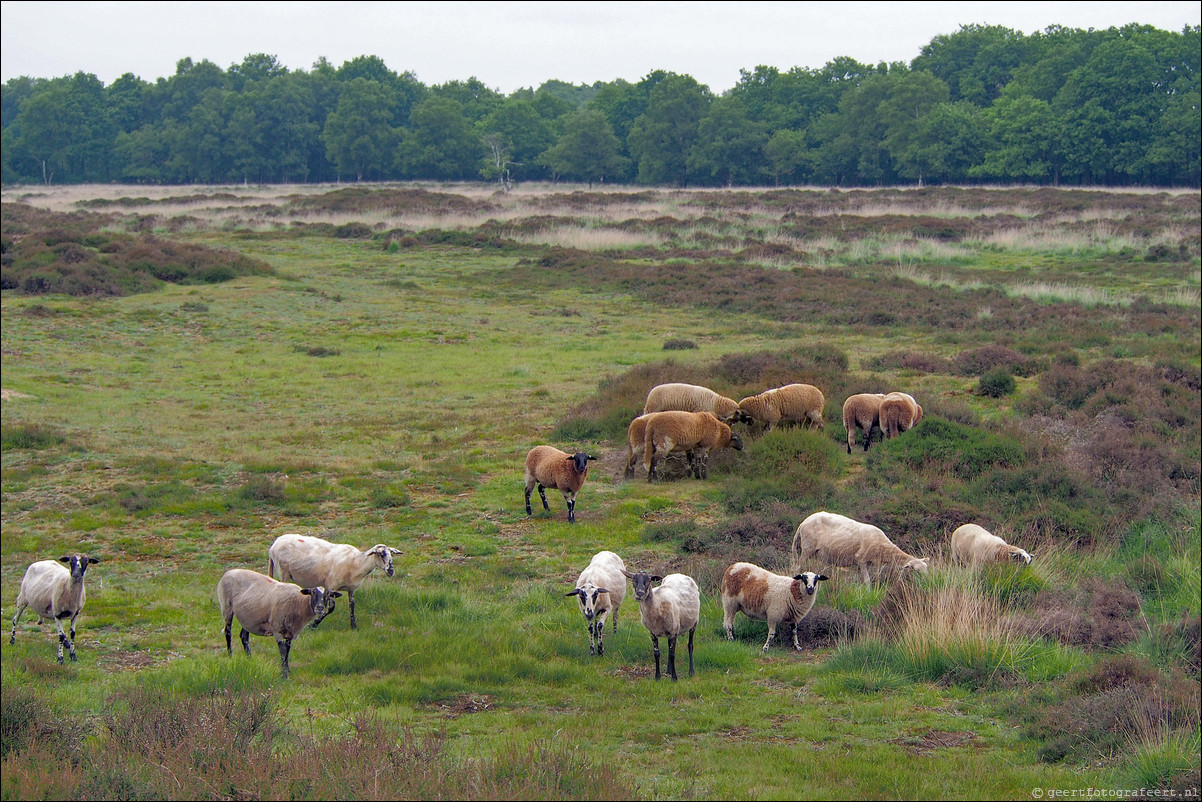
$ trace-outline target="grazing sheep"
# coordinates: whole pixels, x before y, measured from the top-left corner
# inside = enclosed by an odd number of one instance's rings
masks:
[[[382,568],[388,578],[394,575],[393,555],[402,554],[400,550],[380,543],[363,551],[352,545],[331,543],[318,537],[286,534],[278,537],[269,549],[268,576],[278,576],[280,581],[295,583],[303,587],[322,587],[335,591],[346,591],[348,595],[351,629],[357,629],[354,592],[376,568]]]
[[[224,573],[217,586],[216,594],[224,624],[223,631],[227,645],[227,653],[232,655],[231,622],[236,616],[241,626],[240,638],[246,654],[250,654],[249,635],[274,636],[278,644],[283,675],[286,679],[290,674],[289,657],[292,641],[311,620],[316,625],[336,608],[334,600],[342,593],[329,591],[324,587],[302,588],[294,584],[279,582],[272,578],[247,569],[230,569]]]
[[[23,577],[16,601],[17,608],[13,618],[10,645],[14,644],[17,624],[26,607],[31,607],[37,615],[39,626],[46,618],[52,618],[56,624],[59,642],[56,662],[64,664],[64,644],[66,644],[72,662],[78,662],[75,649],[76,631],[76,621],[83,608],[85,601],[84,575],[90,564],[98,563],[99,559],[80,554],[62,556],[57,560],[41,560],[30,565]],[[63,622],[66,618],[70,620],[69,641],[64,633]]]
[[[626,465],[624,472],[625,478],[629,479],[634,476],[636,463],[643,456],[645,439],[646,425],[651,414],[644,414],[633,419],[628,427],[628,448]]]
[[[800,651],[797,626],[811,610],[816,599],[817,582],[827,580],[827,576],[809,572],[800,573],[791,578],[770,572],[752,563],[737,562],[727,568],[721,582],[722,605],[724,612],[724,626],[728,640],[734,640],[733,629],[735,614],[741,611],[751,619],[767,621],[769,634],[762,649],[766,653],[775,636],[777,624],[784,623],[793,625],[793,649]]]
[[[574,511],[576,495],[583,485],[588,473],[588,461],[597,458],[582,452],[569,454],[551,446],[544,445],[533,448],[527,455],[525,465],[525,502],[527,515],[533,514],[530,502],[532,491],[536,484],[545,510],[550,511],[544,491],[546,487],[560,490],[567,505],[569,523],[575,523]]]
[[[847,453],[850,454],[855,443],[857,428],[864,431],[864,451],[868,450],[871,438],[872,429],[880,426],[880,406],[886,394],[862,393],[848,397],[843,406],[843,420],[847,433]]]
[[[658,476],[656,468],[660,458],[675,451],[681,451],[691,454],[690,461],[694,476],[699,479],[707,478],[708,455],[711,449],[727,447],[742,451],[743,445],[741,439],[728,424],[721,422],[710,412],[691,412],[669,411],[655,414],[647,420],[646,425],[643,458],[648,471],[648,482],[654,481]]]
[[[611,551],[601,551],[594,556],[587,567],[581,572],[575,584],[575,590],[564,595],[578,597],[578,604],[587,624],[590,636],[590,654],[603,655],[603,635],[607,616],[612,612],[613,618],[613,633],[617,628],[618,613],[626,592],[625,566],[621,558]]]
[[[692,578],[682,574],[670,574],[666,577],[654,576],[644,572],[632,573],[622,568],[623,575],[633,580],[634,594],[639,604],[641,621],[651,634],[656,671],[655,679],[661,679],[659,637],[667,637],[669,649],[667,671],[673,681],[678,680],[675,665],[675,650],[677,637],[684,631],[688,630],[689,676],[694,676],[693,645],[694,635],[700,616],[700,594],[697,584]],[[652,588],[651,582],[662,582],[658,588]]]
[[[912,569],[925,573],[929,566],[929,558],[915,558],[900,549],[877,527],[837,514],[821,511],[812,514],[801,523],[796,531],[791,548],[793,571],[797,572],[801,565],[812,561],[842,567],[858,567],[865,584],[871,584],[870,568]]]
[[[881,401],[878,413],[880,426],[886,438],[893,438],[915,426],[920,422],[923,416],[923,410],[913,397],[905,393],[897,392],[890,392]]]
[[[682,383],[668,383],[654,386],[648,394],[643,410],[644,414],[666,411],[709,412],[722,421],[727,423],[750,422],[750,418],[740,410],[738,403],[705,387]]]
[[[744,398],[739,402],[739,408],[754,420],[766,424],[765,432],[772,430],[777,423],[788,424],[799,424],[807,428],[824,429],[823,412],[825,404],[824,394],[816,387],[808,384],[791,384],[783,387],[771,389],[757,395]]]
[[[1020,561],[1026,564],[1030,564],[1034,555],[1020,548],[1008,544],[1002,539],[976,524],[966,524],[959,527],[953,532],[951,540],[953,558],[962,563],[974,566],[979,563],[1014,561]]]

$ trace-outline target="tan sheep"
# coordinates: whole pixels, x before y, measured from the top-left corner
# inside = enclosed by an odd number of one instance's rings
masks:
[[[728,447],[742,451],[743,445],[740,437],[732,431],[729,425],[718,420],[712,413],[670,411],[655,414],[648,419],[646,426],[643,459],[648,472],[648,482],[654,481],[658,476],[656,468],[660,459],[667,454],[677,451],[691,453],[692,474],[699,479],[707,478],[708,453],[713,449]]]
[[[78,662],[75,647],[77,618],[81,613],[86,600],[84,577],[89,565],[99,563],[99,559],[82,554],[63,555],[57,560],[43,560],[32,563],[23,576],[16,601],[16,611],[13,617],[10,645],[14,644],[18,621],[27,608],[32,608],[41,624],[45,619],[53,620],[57,628],[58,640],[57,663],[64,664],[64,644],[68,651],[72,662]],[[63,628],[63,622],[69,620],[69,641]]]
[[[739,408],[754,420],[766,424],[765,432],[772,430],[777,423],[786,424],[798,424],[808,428],[824,429],[823,412],[825,401],[823,393],[813,385],[796,383],[777,388],[771,389],[757,395],[744,398],[739,402]]]
[[[1015,561],[1030,564],[1034,555],[1016,546],[1009,545],[1002,539],[976,524],[966,524],[957,528],[952,535],[951,542],[953,558],[966,565],[974,566],[980,563]]]
[[[542,445],[531,449],[525,460],[525,505],[527,515],[532,515],[531,494],[536,485],[545,510],[550,511],[544,489],[548,487],[561,490],[568,509],[568,522],[575,523],[574,511],[576,495],[583,485],[588,473],[587,462],[596,458],[583,452],[569,454],[552,446]]]
[[[881,404],[886,394],[868,393],[854,394],[847,398],[843,406],[843,422],[847,432],[847,453],[850,454],[855,443],[857,428],[864,431],[864,451],[868,450],[871,438],[872,429],[880,425],[879,413]]]
[[[915,426],[921,421],[923,414],[922,408],[913,397],[905,393],[897,392],[891,392],[882,399],[879,409],[879,424],[886,438],[893,438]]]
[[[865,584],[872,584],[870,569],[916,570],[925,573],[929,566],[929,558],[916,558],[897,547],[878,527],[856,521],[843,515],[820,511],[808,516],[796,530],[791,549],[793,573],[799,573],[801,565],[813,562],[834,566],[858,568]]]
[[[707,412],[714,414],[719,420],[729,423],[750,421],[740,410],[738,403],[705,387],[682,383],[665,383],[652,388],[647,397],[643,414],[665,411]]]
[[[827,580],[827,576],[808,571],[791,577],[773,573],[751,563],[737,562],[727,568],[721,580],[721,597],[724,614],[723,626],[728,640],[734,640],[733,628],[735,613],[742,612],[750,618],[768,622],[768,636],[762,651],[767,652],[775,636],[777,625],[783,623],[792,625],[794,650],[800,650],[797,624],[807,616],[816,600],[817,582]]]
[[[677,680],[675,661],[676,642],[679,635],[688,631],[689,676],[694,676],[694,635],[699,622],[700,608],[700,595],[697,583],[687,575],[675,573],[662,577],[642,572],[633,573],[623,568],[621,573],[632,580],[634,595],[639,604],[641,621],[651,635],[656,670],[655,679],[661,679],[659,637],[668,638],[668,651],[667,672],[673,681]],[[659,587],[652,587],[652,582],[660,582]]]
[[[636,463],[642,458],[644,451],[646,424],[650,415],[644,414],[633,419],[628,427],[628,444],[627,459],[624,474],[628,480],[634,476]]]

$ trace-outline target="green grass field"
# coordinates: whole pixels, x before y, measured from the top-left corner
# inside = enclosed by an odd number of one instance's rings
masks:
[[[290,798],[1031,799],[1033,789],[1197,789],[1199,774],[1199,194],[934,190],[849,193],[587,192],[545,187],[499,196],[473,188],[387,189],[392,206],[333,204],[349,190],[247,191],[239,202],[176,203],[167,189],[99,188],[108,228],[237,252],[271,271],[121,296],[3,293],[2,611],[10,622],[22,574],[31,562],[81,550],[103,560],[89,570],[75,664],[56,665],[54,628],[26,612],[3,651],[3,798]],[[936,568],[920,581],[863,588],[847,569],[822,586],[803,653],[778,644],[764,657],[765,624],[739,618],[735,643],[724,641],[717,583],[726,564],[744,558],[784,572],[793,527],[822,507],[873,522]],[[286,531],[402,549],[394,579],[374,573],[357,593],[358,630],[351,631],[345,606],[293,643],[290,680],[283,681],[273,640],[252,638],[252,656],[226,657],[214,587],[226,568],[267,569],[267,546]],[[795,380],[817,384],[827,396],[824,431],[745,432],[747,450],[714,455],[707,480],[623,480],[626,425],[658,380],[703,383],[735,398]],[[595,551],[616,550],[632,569],[689,572],[703,589],[694,678],[655,683],[650,642],[630,593],[602,658],[590,657],[585,623],[567,592]],[[840,407],[849,393],[904,389],[922,402],[927,419],[902,437],[846,454]],[[597,454],[570,526],[558,491],[529,518],[523,507],[523,455],[538,443]],[[972,519],[1037,554],[1032,567],[971,573],[948,564],[950,530]],[[67,212],[88,192],[5,190],[5,259],[34,230],[13,231],[14,202]],[[982,371],[1002,364],[1016,388],[996,398],[979,392]],[[954,241],[937,239],[939,220],[963,223]],[[121,206],[144,193],[156,203]]]

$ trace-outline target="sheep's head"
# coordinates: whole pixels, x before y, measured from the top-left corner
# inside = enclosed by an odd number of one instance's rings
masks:
[[[577,596],[580,609],[586,620],[590,621],[598,614],[597,605],[601,595],[610,593],[607,589],[598,587],[590,583],[586,583],[566,594],[566,596]]]
[[[929,568],[929,558],[912,558],[903,566],[903,570],[907,569],[916,571],[920,573],[926,573]]]
[[[330,592],[323,585],[311,588],[302,588],[299,593],[309,597],[310,608],[314,616],[311,626],[315,629],[323,619],[334,611],[336,605],[334,600],[342,595],[340,591]]]
[[[627,577],[631,579],[633,583],[634,598],[638,601],[642,601],[647,598],[652,589],[652,583],[662,581],[663,577],[656,575],[651,575],[645,572],[632,573],[622,568],[622,573]]]
[[[78,581],[82,580],[86,571],[88,566],[93,563],[97,563],[101,560],[83,554],[63,555],[58,560],[66,565],[70,570],[73,581]]]
[[[743,443],[739,435],[733,431],[731,431],[730,443],[730,447],[736,450],[743,451]]]
[[[402,553],[399,549],[392,548],[383,544],[378,544],[370,551],[379,559],[387,577],[394,577],[394,566],[392,558],[394,554],[398,555]]]
[[[1010,560],[1024,563],[1029,565],[1033,558],[1033,554],[1021,549],[1015,548],[1015,550],[1010,553]]]
[[[820,575],[813,572],[806,572],[795,575],[793,578],[802,582],[806,590],[806,595],[813,595],[817,589],[817,582],[828,580],[827,575]]]
[[[584,452],[577,451],[571,458],[574,464],[574,467],[577,473],[582,474],[587,471],[587,464],[589,460],[597,459],[595,457]]]

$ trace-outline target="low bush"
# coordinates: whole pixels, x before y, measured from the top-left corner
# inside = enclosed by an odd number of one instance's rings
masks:
[[[1017,387],[1015,381],[1008,368],[999,366],[988,371],[981,376],[978,385],[978,391],[981,395],[993,398],[999,398],[1013,393]]]

